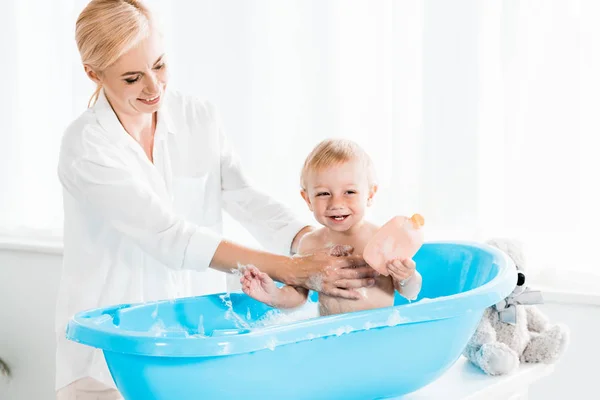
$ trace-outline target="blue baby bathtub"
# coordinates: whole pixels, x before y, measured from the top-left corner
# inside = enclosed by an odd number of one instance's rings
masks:
[[[139,304],[130,304],[92,310],[76,314],[67,327],[67,337],[76,342],[102,349],[114,381],[126,400],[271,399],[370,399],[393,398],[416,390],[435,380],[457,360],[476,327],[484,309],[506,297],[514,289],[517,279],[514,264],[504,253],[483,244],[437,242],[424,244],[414,258],[424,281],[419,298],[411,304],[398,295],[393,307],[295,321],[270,326],[260,322],[277,311],[242,294],[220,294]]]

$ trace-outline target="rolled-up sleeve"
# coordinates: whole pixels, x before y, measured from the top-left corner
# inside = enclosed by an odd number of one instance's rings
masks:
[[[225,211],[238,221],[258,240],[260,244],[268,250],[276,253],[288,255],[290,253],[293,240],[298,232],[309,223],[299,220],[289,208],[253,187],[244,175],[238,158],[224,133],[220,119],[213,106],[210,106],[211,112],[216,122],[219,134],[222,195]]]
[[[58,168],[58,175],[65,191],[84,207],[90,207],[98,217],[103,219],[123,235],[135,243],[144,251],[168,267],[177,270],[183,269],[204,270],[208,268],[218,245],[221,241],[221,237],[210,230],[187,221],[175,213],[171,204],[160,197],[148,184],[132,173],[120,156],[118,148],[108,143],[86,143],[87,151],[72,151],[68,148],[62,149]]]

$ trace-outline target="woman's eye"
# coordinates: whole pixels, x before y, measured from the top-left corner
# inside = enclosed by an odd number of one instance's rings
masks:
[[[138,76],[134,78],[129,78],[123,80],[128,84],[132,84],[138,81],[139,80],[139,76]]]
[[[163,68],[165,65],[165,63],[162,63],[154,67],[155,70],[159,70]]]

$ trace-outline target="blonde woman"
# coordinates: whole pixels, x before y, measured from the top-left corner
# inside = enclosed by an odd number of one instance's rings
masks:
[[[224,283],[224,273],[250,263],[279,281],[344,298],[359,299],[356,288],[373,285],[375,273],[357,256],[335,258],[324,252],[291,258],[302,236],[312,229],[299,222],[288,209],[252,188],[244,176],[212,105],[167,89],[168,65],[160,34],[149,11],[141,2],[132,0],[92,0],[81,13],[76,23],[76,40],[86,75],[98,85],[88,109],[67,128],[62,143],[57,173],[63,186],[65,220],[63,269],[57,304],[57,358],[56,385],[58,399],[120,399],[101,352],[65,339],[65,327],[70,317],[80,310],[117,304],[201,294],[214,290]],[[249,249],[223,239],[220,234],[223,208],[248,228],[261,243],[278,254]]]

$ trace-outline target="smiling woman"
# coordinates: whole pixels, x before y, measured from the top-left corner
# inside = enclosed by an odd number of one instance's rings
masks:
[[[141,2],[133,0],[92,0],[77,19],[76,37],[86,74],[97,86],[89,108],[68,127],[63,137],[57,173],[63,187],[65,225],[63,269],[57,304],[57,397],[70,400],[92,393],[96,398],[113,399],[119,396],[100,352],[65,340],[65,328],[68,320],[77,312],[87,308],[203,294],[225,290],[225,272],[232,272],[242,265],[252,264],[279,281],[312,290],[318,280],[320,291],[335,297],[355,299],[360,296],[356,289],[366,286],[375,274],[359,256],[336,257],[323,251],[292,258],[300,240],[311,228],[297,219],[291,210],[250,186],[228,141],[213,105],[167,88],[166,56],[161,33],[148,10]],[[247,228],[265,248],[271,248],[275,253],[250,249],[222,239],[222,210],[227,211]]]

